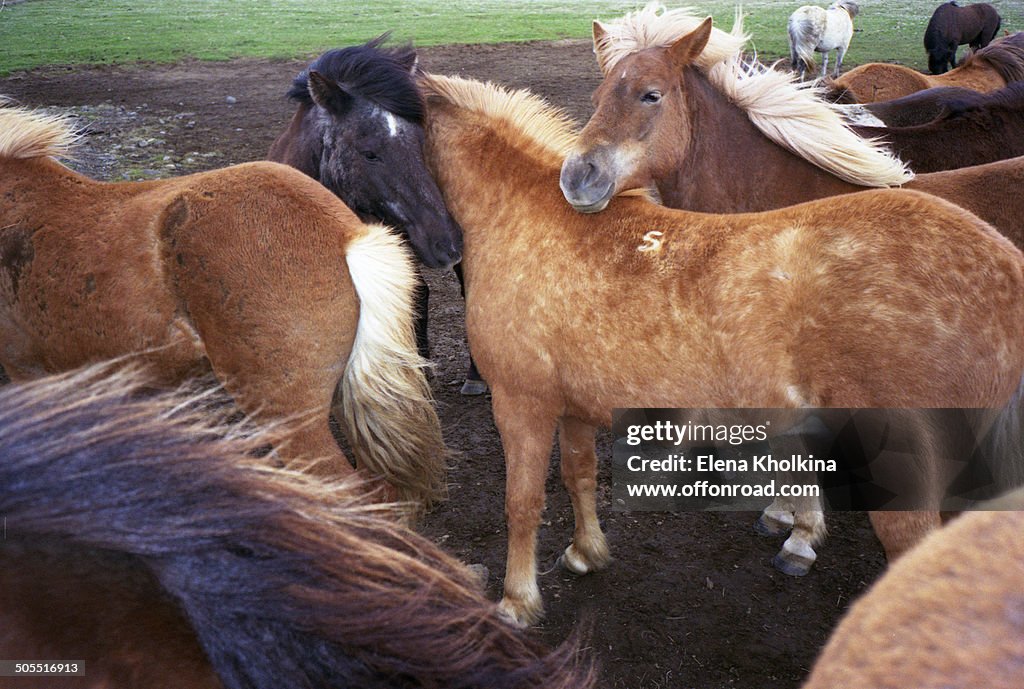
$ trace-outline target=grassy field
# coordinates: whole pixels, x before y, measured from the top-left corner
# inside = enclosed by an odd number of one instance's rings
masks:
[[[435,0],[378,0],[372,3],[339,0],[28,0],[11,4],[9,0],[0,0],[0,73],[52,64],[124,63],[141,60],[174,61],[185,57],[224,59],[241,56],[298,57],[313,55],[326,49],[363,41],[388,29],[399,39],[412,40],[418,45],[588,38],[592,18],[613,18],[642,4],[636,1],[592,0],[585,2],[538,0],[475,0],[471,2],[439,2]],[[856,33],[847,60],[850,64],[889,59],[921,68],[926,64],[921,43],[924,27],[938,0],[863,0]],[[757,51],[767,60],[787,53],[785,21],[801,1],[749,0],[742,5]],[[684,4],[714,16],[719,25],[730,28],[736,3],[716,0],[667,3],[672,7]],[[1024,30],[1024,0],[995,0],[1008,30]]]

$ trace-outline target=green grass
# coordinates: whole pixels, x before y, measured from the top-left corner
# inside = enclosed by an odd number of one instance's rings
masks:
[[[144,60],[166,62],[188,57],[216,60],[238,57],[296,57],[313,55],[329,48],[360,42],[390,29],[396,37],[420,45],[588,38],[592,18],[613,18],[643,3],[632,1],[475,0],[467,3],[430,0],[377,0],[371,3],[348,0],[29,0],[14,5],[0,0],[0,73],[52,64],[123,63]],[[938,0],[864,0],[847,63],[853,64],[876,60],[895,60],[920,68],[926,64],[921,39],[925,25]],[[786,54],[786,18],[801,1],[755,0],[743,3],[747,26],[762,57],[773,58]],[[735,3],[716,0],[681,2],[669,2],[669,7],[687,4],[714,16],[720,26],[731,27]],[[1009,30],[1024,30],[1024,1],[997,3]]]

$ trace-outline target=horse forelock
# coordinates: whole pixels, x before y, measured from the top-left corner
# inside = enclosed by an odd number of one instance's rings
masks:
[[[966,67],[980,60],[987,62],[1007,83],[1018,81],[1024,81],[1024,32],[1017,32],[1006,37],[994,41],[987,46],[972,53],[966,58],[962,67]]]
[[[429,74],[422,77],[420,83],[424,90],[428,104],[432,98],[438,98],[460,108],[481,114],[492,119],[506,122],[527,141],[531,141],[560,158],[564,158],[574,148],[578,135],[577,126],[574,120],[563,111],[552,106],[538,96],[527,90],[513,90],[491,83],[456,77]]]
[[[50,114],[15,106],[9,98],[0,95],[0,157],[24,159],[42,157],[68,157],[80,136],[67,116]]]
[[[296,77],[287,95],[290,99],[307,104],[313,104],[308,88],[308,76],[310,71],[316,71],[339,85],[352,94],[366,99],[398,117],[422,125],[424,114],[424,106],[411,65],[415,63],[416,51],[410,46],[386,48],[380,47],[388,35],[384,35],[363,45],[332,50],[321,55]]]
[[[686,7],[668,10],[659,2],[650,2],[640,10],[629,13],[619,19],[600,23],[603,33],[595,42],[594,51],[602,73],[606,74],[625,56],[650,48],[667,47],[699,27],[706,17]],[[750,37],[743,29],[742,15],[737,12],[732,31],[728,33],[718,28],[713,28],[706,47],[696,61],[697,66],[705,71],[717,63],[740,54]]]
[[[318,684],[313,678],[330,676],[357,685],[391,686],[377,677],[415,676],[431,686],[533,687],[549,680],[556,687],[589,687],[593,682],[572,641],[550,655],[502,621],[495,606],[476,590],[476,582],[463,565],[420,536],[399,525],[391,508],[368,505],[351,483],[328,483],[297,471],[274,468],[250,455],[270,437],[245,426],[225,426],[195,394],[140,395],[147,382],[141,375],[115,372],[110,365],[0,390],[0,513],[9,518],[8,539],[60,538],[77,545],[123,553],[146,563],[187,613],[213,665],[248,686],[300,687]],[[304,657],[292,655],[297,647],[323,649]],[[258,662],[247,652],[256,645],[264,649]]]

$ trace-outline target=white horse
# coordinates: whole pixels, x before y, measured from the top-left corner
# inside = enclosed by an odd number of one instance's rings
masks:
[[[791,62],[803,81],[806,70],[813,69],[815,63],[814,52],[823,53],[821,76],[826,76],[829,50],[837,50],[834,78],[839,76],[843,59],[852,37],[853,29],[853,17],[859,13],[859,6],[851,0],[836,0],[826,10],[816,6],[802,6],[791,15],[788,21],[788,27]]]

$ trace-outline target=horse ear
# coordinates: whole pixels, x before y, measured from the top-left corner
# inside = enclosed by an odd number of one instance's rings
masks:
[[[419,63],[418,53],[413,50],[409,50],[397,56],[399,63],[407,69],[409,73],[415,76],[418,73]]]
[[[676,66],[681,68],[693,63],[706,47],[711,35],[712,25],[712,20],[709,16],[693,31],[679,39],[669,47],[668,52]]]
[[[594,19],[592,26],[593,43],[596,50],[599,42],[606,35],[607,31],[600,21]]]
[[[351,96],[335,82],[325,77],[314,69],[308,73],[308,89],[311,97],[316,104],[323,108],[338,114],[344,113],[348,108],[352,100]]]

